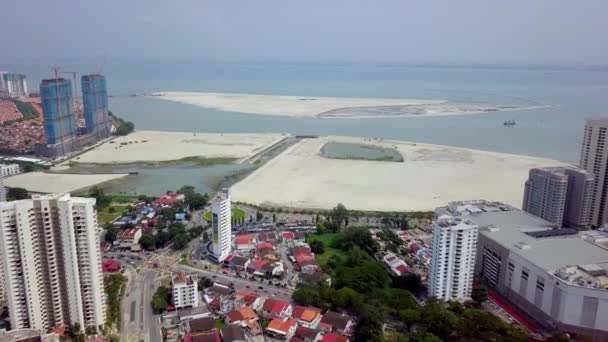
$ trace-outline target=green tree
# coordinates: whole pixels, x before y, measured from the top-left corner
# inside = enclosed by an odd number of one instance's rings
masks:
[[[111,198],[105,195],[104,191],[99,187],[95,186],[90,189],[89,195],[90,197],[94,197],[96,200],[96,204],[98,208],[104,208],[110,205],[111,202]]]
[[[28,191],[26,189],[17,187],[15,188],[8,188],[6,196],[8,201],[10,201],[26,199],[30,198]]]
[[[149,251],[154,250],[156,246],[156,242],[154,236],[146,233],[147,234],[143,234],[139,240],[139,243],[144,250]]]
[[[162,311],[166,310],[169,304],[169,297],[168,292],[166,287],[162,286],[160,286],[156,291],[154,295],[153,294],[152,302],[153,308],[158,311]]]
[[[120,342],[120,337],[115,335],[112,335],[110,338],[109,342]]]
[[[566,333],[557,331],[559,332],[557,332],[553,333],[546,341],[549,342],[566,342],[570,341],[570,339],[568,335]]]
[[[186,247],[190,239],[187,233],[179,233],[174,236],[172,240],[173,242],[172,248],[175,250],[180,250]]]
[[[293,292],[292,297],[293,300],[296,304],[305,306],[316,305],[320,302],[320,298],[319,289],[315,287],[305,286],[300,286]]]
[[[421,320],[421,313],[419,309],[405,309],[405,310],[400,311],[399,316],[402,322],[407,326],[407,330],[410,331],[413,325]]]
[[[325,250],[325,248],[324,243],[320,240],[312,240],[309,245],[310,245],[311,251],[316,254],[323,254]]]
[[[327,229],[325,224],[321,222],[322,223],[318,223],[316,227],[316,232],[318,235],[322,235],[322,234],[326,233]]]
[[[345,206],[341,203],[338,203],[336,207],[335,207],[331,210],[329,215],[333,223],[337,225],[339,230],[342,226],[342,225],[347,223],[348,215],[349,213]]]
[[[475,286],[472,290],[471,297],[472,300],[479,306],[488,299],[487,289],[482,287]]]
[[[213,285],[213,281],[210,279],[206,277],[202,277],[199,281],[197,285],[198,290],[201,291],[202,291],[207,288],[212,286]]]

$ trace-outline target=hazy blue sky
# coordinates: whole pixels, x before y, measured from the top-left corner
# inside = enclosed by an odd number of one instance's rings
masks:
[[[320,61],[409,63],[413,62],[450,63],[565,63],[606,64],[608,60],[608,0],[436,0],[241,0],[93,0],[2,0],[0,6],[0,61],[39,60],[90,57],[167,59],[171,58],[273,61]]]

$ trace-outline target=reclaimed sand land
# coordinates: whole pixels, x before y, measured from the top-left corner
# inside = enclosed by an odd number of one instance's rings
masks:
[[[521,110],[545,107],[545,105],[537,104],[525,106],[501,106],[489,104],[457,103],[444,100],[401,99],[361,98],[350,98],[270,95],[215,93],[181,92],[161,92],[147,95],[160,99],[178,102],[222,111],[266,115],[308,118],[340,118],[344,119],[363,118],[440,116],[477,114],[507,110]]]
[[[285,138],[284,134],[223,134],[147,131],[138,131],[123,137],[116,138],[110,143],[106,143],[69,161],[80,163],[113,164],[120,164],[144,162],[154,162],[173,161],[191,157],[218,158],[234,158],[238,159],[250,157]]]
[[[125,174],[97,174],[93,175],[77,174],[58,174],[38,172],[29,172],[5,178],[5,185],[9,187],[17,187],[24,188],[29,191],[39,193],[49,193],[70,192],[90,187],[100,183],[120,178],[126,176]]]
[[[340,202],[350,209],[386,211],[427,211],[453,200],[484,199],[496,200],[520,207],[523,196],[524,183],[530,168],[537,167],[564,165],[554,160],[443,146],[384,140],[380,141],[362,138],[334,137],[324,137],[315,139],[305,139],[291,147],[231,188],[233,200],[269,206],[330,209]],[[322,157],[319,152],[326,142],[341,142],[374,145],[399,150],[405,162],[332,159]]]

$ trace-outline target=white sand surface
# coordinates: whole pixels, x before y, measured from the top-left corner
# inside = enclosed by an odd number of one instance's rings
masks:
[[[316,118],[366,118],[439,116],[477,114],[507,110],[522,110],[547,107],[541,104],[536,104],[524,106],[504,106],[489,104],[459,103],[442,100],[366,98],[349,98],[325,97],[265,95],[217,93],[182,92],[160,92],[147,95],[156,98],[230,112],[280,116]]]
[[[395,106],[440,104],[447,102],[443,100],[390,99],[370,98],[348,98],[326,97],[296,96],[263,95],[245,94],[211,93],[181,92],[163,92],[154,94],[162,99],[230,112],[250,113],[280,116],[309,117],[315,117],[326,112],[343,108],[358,107]]]
[[[28,191],[40,193],[47,193],[70,192],[89,187],[108,181],[120,178],[126,176],[126,174],[60,174],[37,172],[29,172],[5,178],[5,185],[9,187],[18,187],[27,189]]]
[[[381,141],[359,138],[335,137],[324,137],[315,139],[305,139],[291,147],[231,188],[233,200],[261,205],[329,209],[341,202],[349,209],[387,211],[426,211],[454,200],[484,199],[501,201],[521,208],[524,186],[529,169],[535,167],[564,165],[554,160],[442,146],[394,141]],[[405,162],[330,159],[320,156],[319,152],[323,145],[328,141],[359,143],[396,148],[402,155]]]
[[[278,134],[219,134],[183,132],[137,131],[127,136],[116,138],[110,143],[106,143],[68,161],[70,162],[107,164],[122,163],[145,162],[153,162],[177,160],[188,157],[224,158],[248,158],[283,139],[288,135]]]

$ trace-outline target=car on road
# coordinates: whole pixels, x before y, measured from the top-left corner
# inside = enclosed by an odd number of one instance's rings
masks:
[[[216,275],[212,275],[212,278],[217,278],[217,276]]]
[[[262,286],[258,286],[258,289],[262,290],[264,288]]]
[[[248,285],[244,286],[249,289],[251,287]]]

